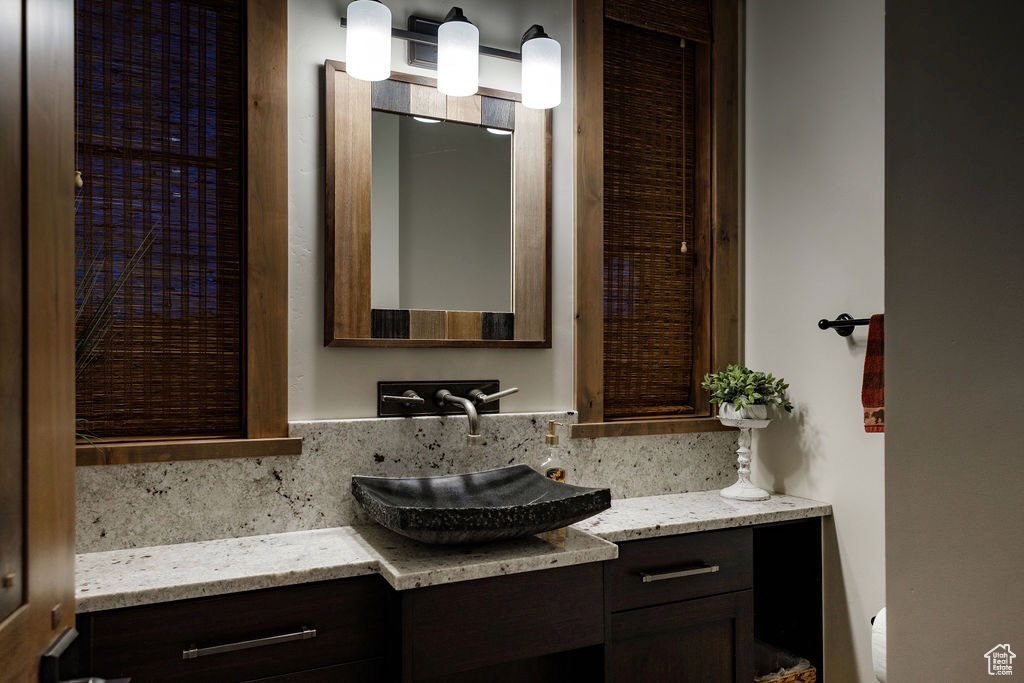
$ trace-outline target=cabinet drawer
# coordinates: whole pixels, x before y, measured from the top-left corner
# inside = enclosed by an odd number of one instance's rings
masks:
[[[618,560],[606,563],[606,598],[611,612],[751,588],[753,559],[752,532],[750,527],[681,535],[620,543]]]
[[[390,592],[385,581],[379,576],[370,576],[197,599],[83,615],[91,655],[90,671],[105,678],[128,677],[135,683],[150,681],[208,680],[231,681],[258,679],[384,656],[388,635]]]
[[[456,674],[516,660],[538,657],[601,644],[603,639],[602,568],[598,562],[422,588],[402,593],[403,650],[403,679],[407,681],[432,679],[451,680]],[[462,680],[479,680],[475,675]]]

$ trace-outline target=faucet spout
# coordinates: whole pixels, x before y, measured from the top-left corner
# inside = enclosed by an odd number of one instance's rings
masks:
[[[479,427],[479,416],[472,400],[454,395],[449,391],[445,389],[441,389],[436,392],[435,397],[436,402],[441,405],[450,404],[459,405],[465,411],[468,421],[467,443],[471,445],[481,444],[482,440]]]

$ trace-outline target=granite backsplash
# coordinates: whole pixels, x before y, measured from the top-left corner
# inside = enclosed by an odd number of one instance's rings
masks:
[[[571,484],[611,487],[614,499],[722,488],[736,480],[736,432],[712,432],[676,435],[569,440],[563,427],[559,446],[545,446],[544,436],[549,418],[568,424],[577,420],[574,412],[485,415],[480,422],[485,445],[467,447],[465,416],[291,422],[290,434],[304,438],[301,456],[187,461],[133,465],[78,467],[76,473],[77,553],[352,525],[366,520],[350,492],[350,475],[417,476],[450,474],[522,463],[537,467],[554,448]]]

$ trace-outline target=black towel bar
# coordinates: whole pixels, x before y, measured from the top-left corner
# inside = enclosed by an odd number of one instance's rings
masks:
[[[837,316],[835,320],[822,319],[817,323],[820,330],[834,329],[839,336],[850,336],[854,330],[854,326],[867,325],[869,322],[869,318],[855,319],[848,313],[842,313]]]

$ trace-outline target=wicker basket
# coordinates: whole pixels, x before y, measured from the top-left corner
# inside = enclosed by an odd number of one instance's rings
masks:
[[[763,677],[758,677],[754,679],[759,683],[816,683],[817,680],[815,667],[808,665],[809,668],[799,671],[788,673],[783,672],[775,676],[767,678]]]
[[[755,670],[756,674],[754,679],[755,683],[817,683],[816,668],[807,660],[775,647],[758,641],[755,645]]]

